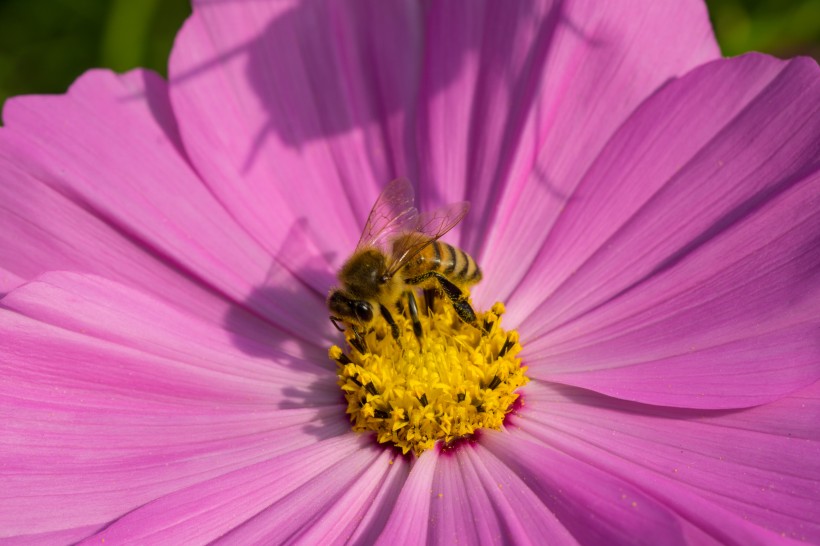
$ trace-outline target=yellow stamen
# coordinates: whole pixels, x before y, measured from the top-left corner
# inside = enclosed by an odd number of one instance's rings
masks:
[[[358,343],[353,332],[347,330],[346,337],[350,350],[347,355],[337,346],[330,347],[329,356],[337,362],[338,382],[348,402],[353,431],[374,431],[379,443],[391,443],[406,453],[412,450],[417,456],[441,440],[445,445],[472,434],[480,428],[499,429],[518,396],[514,391],[529,381],[517,355],[521,349],[516,331],[505,332],[499,323],[505,307],[497,302],[489,312],[478,314],[478,324],[486,328],[486,333],[460,320],[448,302],[438,302],[430,316],[424,313],[420,316],[423,332],[420,344],[414,334],[410,320],[398,313],[394,317],[401,331],[399,343],[394,340],[386,323],[381,319],[374,321],[374,327],[363,336],[366,346],[364,354],[354,348]]]

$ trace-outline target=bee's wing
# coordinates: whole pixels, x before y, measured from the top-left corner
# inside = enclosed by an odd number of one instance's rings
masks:
[[[369,215],[364,229],[356,248],[358,250],[364,247],[376,247],[388,252],[390,240],[398,233],[414,230],[418,223],[419,214],[414,205],[414,191],[412,185],[407,179],[400,178],[392,181],[384,188],[374,204]]]
[[[418,215],[417,223],[413,230],[405,233],[403,237],[396,239],[390,255],[392,259],[388,267],[387,275],[392,276],[404,265],[416,256],[421,250],[441,237],[461,221],[469,210],[470,206],[469,202],[457,202],[431,212]]]

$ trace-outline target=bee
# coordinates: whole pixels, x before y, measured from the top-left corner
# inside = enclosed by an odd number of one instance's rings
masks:
[[[468,302],[466,289],[480,281],[483,274],[474,259],[464,251],[438,240],[461,221],[469,210],[469,202],[454,203],[430,213],[420,214],[414,205],[414,193],[411,183],[405,179],[396,179],[387,185],[377,199],[369,215],[361,237],[354,251],[338,272],[339,287],[332,289],[327,300],[331,321],[338,330],[344,331],[346,325],[351,327],[360,345],[364,345],[362,334],[367,326],[380,316],[389,324],[393,337],[398,341],[400,332],[391,312],[403,309],[405,299],[416,337],[421,340],[422,331],[415,294],[417,290],[424,290],[428,295],[436,291],[444,294],[450,301],[461,320],[478,328],[476,314]]]

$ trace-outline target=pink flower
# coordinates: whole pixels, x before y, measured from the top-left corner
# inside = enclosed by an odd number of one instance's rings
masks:
[[[721,60],[700,2],[418,2],[252,2],[200,0],[176,42],[167,83],[148,71],[86,73],[65,96],[17,98],[6,103],[0,135],[0,396],[0,534],[9,544],[100,543],[435,543],[666,544],[820,542],[820,71],[811,59],[783,61],[760,55]],[[505,301],[505,323],[519,330],[531,382],[522,388],[523,404],[501,431],[487,431],[459,449],[404,458],[351,431],[327,348],[341,339],[328,320],[324,300],[336,269],[354,247],[370,206],[385,183],[398,175],[416,181],[421,209],[467,198],[473,204],[468,218],[448,235],[482,264],[485,279],[473,293],[476,309]]]

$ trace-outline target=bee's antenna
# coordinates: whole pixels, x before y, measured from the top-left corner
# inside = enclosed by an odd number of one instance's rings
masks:
[[[338,323],[343,322],[343,320],[338,317],[332,316],[328,317],[338,331],[343,332],[345,331],[345,328]]]

